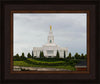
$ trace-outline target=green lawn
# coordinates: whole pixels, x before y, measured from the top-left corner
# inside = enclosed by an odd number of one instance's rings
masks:
[[[56,68],[65,69],[73,71],[77,70],[75,68],[75,67],[68,64],[67,66],[65,61],[59,61],[51,62],[53,61],[50,62],[37,60],[35,59],[31,59],[27,58],[29,59],[22,61],[13,61],[14,63],[13,62],[14,66],[18,66],[31,67],[41,67],[52,68]]]

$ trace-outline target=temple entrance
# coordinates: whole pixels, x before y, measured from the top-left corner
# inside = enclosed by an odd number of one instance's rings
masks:
[[[54,53],[53,50],[47,50],[47,54],[50,55]]]

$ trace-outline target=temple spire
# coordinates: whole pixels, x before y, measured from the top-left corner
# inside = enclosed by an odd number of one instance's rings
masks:
[[[50,30],[52,30],[52,26],[50,24]]]
[[[51,43],[49,44],[54,43],[54,38],[52,30],[52,26],[50,24],[50,29],[48,37],[48,43]]]

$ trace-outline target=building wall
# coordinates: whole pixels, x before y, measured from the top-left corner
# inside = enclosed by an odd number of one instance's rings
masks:
[[[34,56],[38,57],[36,58],[40,57],[40,51],[43,51],[45,57],[51,56],[52,57],[56,56],[57,52],[57,50],[58,50],[60,57],[60,58],[64,58],[64,50],[67,58],[68,54],[68,49],[66,48],[62,48],[55,46],[57,47],[53,47],[49,46],[48,47],[44,46],[45,47],[34,47],[33,50]],[[53,54],[48,54],[47,51],[49,50],[53,50]]]

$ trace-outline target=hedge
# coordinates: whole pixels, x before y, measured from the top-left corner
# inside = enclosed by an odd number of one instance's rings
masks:
[[[24,61],[31,64],[42,65],[55,66],[60,65],[64,65],[65,63],[65,61],[58,61],[52,62],[40,61],[32,59],[28,58],[30,59],[28,59]]]

